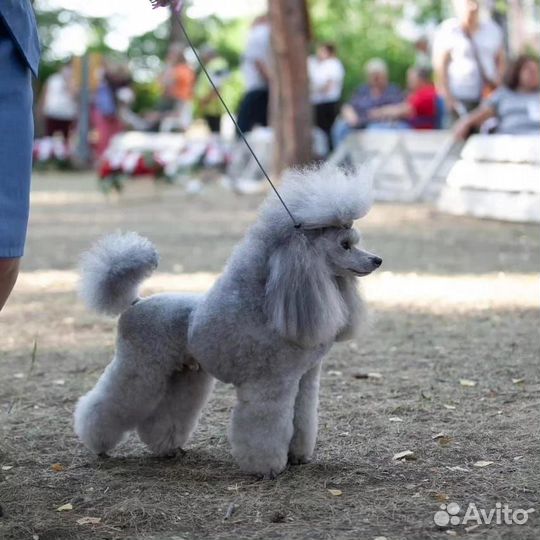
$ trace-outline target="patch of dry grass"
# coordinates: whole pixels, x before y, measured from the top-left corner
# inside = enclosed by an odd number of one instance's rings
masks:
[[[538,539],[540,532],[540,411],[538,282],[539,242],[535,228],[439,216],[422,206],[399,207],[386,205],[376,208],[363,225],[367,246],[385,258],[385,272],[364,281],[373,311],[371,327],[357,342],[336,346],[326,360],[322,383],[319,443],[313,464],[290,469],[273,482],[259,482],[240,473],[230,457],[225,428],[234,400],[231,388],[219,384],[186,455],[170,460],[154,459],[133,436],[120,446],[112,459],[99,460],[82,448],[72,433],[71,416],[76,399],[93,385],[113,352],[114,322],[85,312],[74,295],[76,257],[97,235],[120,227],[137,229],[155,240],[163,256],[159,273],[148,289],[202,288],[216,277],[232,247],[252,219],[259,200],[235,197],[212,189],[191,200],[175,188],[156,194],[134,184],[124,199],[113,203],[84,195],[94,190],[88,179],[38,180],[28,254],[20,287],[0,321],[0,466],[1,540],[33,539],[48,540],[143,538],[147,540],[260,538],[305,539],[443,539],[449,535],[433,523],[433,516],[443,502],[473,503],[488,510],[498,502],[517,508],[537,508],[526,525],[482,526],[471,532],[456,526],[458,536],[486,539]],[[417,460],[402,462],[391,459],[402,450],[413,450]],[[99,524],[78,524],[82,517],[100,518]],[[483,469],[473,466],[480,459],[494,462]],[[58,506],[71,502],[72,511],[56,512]],[[460,379],[475,381],[476,386],[461,386]],[[373,371],[381,377],[364,377]]]

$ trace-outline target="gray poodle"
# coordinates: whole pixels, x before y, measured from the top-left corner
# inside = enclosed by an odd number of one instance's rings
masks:
[[[220,278],[206,295],[160,294],[142,299],[138,297],[138,285],[157,267],[158,257],[149,241],[133,233],[107,236],[83,257],[81,295],[90,307],[102,313],[120,314],[116,355],[93,389],[79,400],[75,413],[75,431],[86,446],[98,454],[107,454],[129,430],[137,430],[141,439],[158,455],[171,455],[186,444],[212,391],[214,378],[236,386],[237,402],[232,415],[229,436],[234,457],[244,471],[272,478],[290,464],[306,463],[311,459],[316,441],[319,382],[322,360],[334,342],[352,338],[363,318],[362,302],[355,278],[369,274],[381,265],[382,259],[358,248],[359,236],[352,226],[354,220],[365,215],[371,206],[371,188],[368,174],[355,176],[327,164],[321,168],[288,172],[282,187],[282,196],[300,226],[296,228],[273,193],[262,208],[258,219],[235,250]]]

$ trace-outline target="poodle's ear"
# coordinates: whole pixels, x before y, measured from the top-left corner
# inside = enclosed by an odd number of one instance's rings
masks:
[[[317,251],[302,232],[296,231],[269,256],[265,292],[265,310],[269,325],[286,339],[303,347],[308,348],[333,341],[341,328],[347,324],[347,308],[335,280],[330,272],[323,253]]]
[[[337,280],[337,284],[343,299],[347,307],[347,321],[345,326],[341,328],[336,338],[337,341],[344,341],[355,338],[359,331],[361,325],[366,317],[366,312],[364,303],[359,291],[356,278],[340,277]]]

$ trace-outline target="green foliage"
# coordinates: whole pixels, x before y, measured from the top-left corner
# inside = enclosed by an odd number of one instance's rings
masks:
[[[403,13],[403,1],[393,0],[308,0],[315,42],[330,41],[336,43],[338,54],[346,67],[345,98],[365,79],[363,65],[372,57],[381,57],[388,62],[392,81],[404,86],[406,69],[414,62],[414,53],[412,44],[399,37],[395,28]],[[214,16],[201,20],[183,19],[196,47],[211,45],[226,59],[233,73],[224,89],[226,100],[235,109],[243,92],[242,79],[238,69],[250,21],[246,20],[222,21]],[[169,44],[170,24],[166,23],[152,31],[132,39],[126,54],[135,75],[136,110],[141,111],[153,108],[159,99],[159,88],[156,82],[157,75],[161,72]],[[45,46],[40,78],[44,80],[60,67],[62,59],[54,58],[48,46],[53,40],[60,27],[71,24],[85,25],[90,29],[92,38],[90,50],[114,56],[119,54],[106,46],[106,37],[110,30],[106,19],[84,18],[74,11],[61,9],[50,11],[38,10],[37,14],[42,40]],[[439,20],[447,15],[448,3],[442,0],[417,0],[416,5],[418,12],[417,21]]]
[[[406,70],[414,63],[414,53],[412,44],[398,36],[395,27],[403,12],[399,4],[374,0],[311,0],[309,4],[314,37],[316,41],[330,41],[336,44],[338,55],[346,69],[344,96],[346,99],[356,87],[365,80],[364,65],[370,58],[379,57],[388,62],[391,81],[404,86]]]

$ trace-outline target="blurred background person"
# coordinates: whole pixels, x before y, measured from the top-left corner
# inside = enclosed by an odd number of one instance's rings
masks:
[[[453,0],[457,17],[442,22],[436,34],[434,46],[434,63],[436,71],[436,80],[446,101],[448,109],[456,118],[478,106],[481,100],[501,84],[505,68],[505,59],[503,33],[500,27],[489,18],[481,18],[479,0]]]
[[[333,143],[336,147],[352,130],[369,128],[380,129],[388,129],[400,126],[393,121],[372,121],[369,117],[369,111],[387,105],[402,103],[405,98],[403,91],[397,86],[389,82],[388,67],[385,61],[379,58],[373,58],[367,62],[365,69],[367,77],[367,84],[360,86],[353,95],[349,102],[341,108],[341,117],[336,120],[332,129]]]
[[[438,122],[438,96],[434,85],[431,80],[431,71],[425,68],[411,67],[407,73],[407,81],[409,92],[406,100],[398,104],[385,106],[373,109],[368,112],[368,119],[373,122],[390,121],[401,121],[405,122],[413,129],[435,129],[439,127]]]
[[[538,59],[529,55],[520,55],[510,66],[504,86],[498,89],[486,99],[481,105],[459,121],[454,128],[455,135],[459,138],[466,138],[474,128],[478,128],[491,117],[496,119],[495,133],[512,134],[540,134],[540,68]]]
[[[432,70],[432,61],[429,41],[426,36],[421,36],[416,40],[414,44],[415,52],[415,59],[414,66],[420,68]]]
[[[237,121],[242,132],[250,132],[256,125],[263,126],[268,126],[269,87],[271,54],[270,29],[269,19],[267,15],[256,17],[249,31],[241,66],[245,84],[245,93],[240,104]]]
[[[223,107],[214,89],[205,74],[201,72],[198,77],[195,89],[195,95],[198,112],[206,122],[211,133],[215,134],[219,134],[221,130],[221,118],[224,111]],[[220,56],[214,48],[210,47],[206,47],[201,52],[201,56],[206,68],[218,90],[221,92],[230,74],[226,60]]]
[[[317,49],[316,56],[309,59],[308,68],[311,90],[311,101],[314,107],[314,119],[315,125],[321,129],[326,135],[331,149],[332,149],[331,132],[331,128],[339,112],[339,105],[342,94],[345,71],[343,65],[336,55],[336,50],[333,43],[323,43]]]
[[[74,89],[71,63],[68,63],[47,79],[41,98],[40,109],[44,119],[45,136],[50,137],[60,134],[66,144],[69,138],[70,132],[74,124],[77,117],[78,107]]]
[[[193,116],[193,102],[196,77],[195,71],[187,62],[182,48],[179,44],[175,44],[170,47],[166,62],[166,67],[161,79],[164,91],[164,99],[166,115],[162,122],[161,131],[172,131],[176,129],[184,131],[190,126]]]
[[[95,152],[98,159],[102,157],[112,138],[117,134],[123,131],[124,127],[120,114],[120,104],[118,98],[118,90],[131,86],[131,76],[128,69],[124,65],[104,60],[101,80],[95,94],[92,115],[93,126],[97,135],[97,139],[95,143]]]

